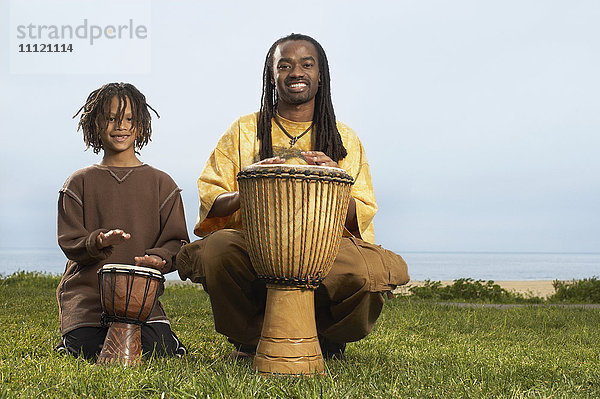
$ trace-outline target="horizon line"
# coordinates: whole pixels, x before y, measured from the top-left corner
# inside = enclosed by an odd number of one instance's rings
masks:
[[[554,254],[558,255],[560,254],[567,255],[571,254],[586,255],[600,255],[600,252],[596,251],[547,251],[533,250],[529,251],[517,250],[408,250],[404,250],[395,250],[393,251],[399,254],[408,253],[443,254],[550,254],[548,255]],[[0,246],[0,251],[7,250],[20,250],[24,251],[29,250],[33,251],[38,250],[55,250],[62,253],[62,252],[58,246],[40,247],[4,247]]]

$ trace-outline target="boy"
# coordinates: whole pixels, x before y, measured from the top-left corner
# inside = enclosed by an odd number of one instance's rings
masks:
[[[165,273],[175,270],[175,255],[188,238],[180,190],[172,179],[165,173],[141,162],[136,155],[141,148],[151,140],[151,122],[150,109],[158,115],[146,102],[145,96],[132,85],[125,83],[109,83],[92,92],[86,102],[74,117],[81,115],[78,129],[82,129],[86,145],[96,153],[104,151],[101,162],[77,171],[69,177],[60,192],[58,206],[58,243],[68,259],[63,277],[57,289],[61,334],[63,338],[56,350],[91,358],[100,353],[108,328],[101,323],[101,308],[97,272],[106,263],[129,264],[153,268]],[[147,322],[142,325],[142,350],[144,354],[170,355],[183,355],[187,351],[171,330],[169,321],[159,301]]]

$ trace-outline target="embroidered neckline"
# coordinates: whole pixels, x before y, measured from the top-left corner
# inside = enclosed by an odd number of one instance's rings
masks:
[[[122,183],[133,171],[133,169],[129,170],[122,178],[119,178],[117,174],[111,170],[109,168],[109,173],[120,183]]]
[[[105,165],[95,164],[99,169],[106,170],[119,184],[124,182],[134,171],[134,170],[147,165],[146,164],[130,167],[107,166]],[[126,171],[128,172],[121,176],[123,177],[119,177],[119,172],[124,172]]]

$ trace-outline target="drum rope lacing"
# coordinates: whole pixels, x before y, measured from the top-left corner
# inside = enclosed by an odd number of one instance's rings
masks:
[[[278,165],[277,169],[243,170],[237,174],[238,181],[247,180],[266,180],[270,178],[285,180],[291,180],[304,181],[310,184],[312,182],[324,182],[336,184],[353,184],[354,180],[346,171],[342,170],[338,171],[334,170],[319,170],[315,168],[303,170],[295,169],[293,165]],[[302,288],[307,288],[316,289],[323,280],[318,271],[316,275],[312,274],[309,265],[309,270],[305,270],[303,266],[299,271],[301,275],[310,274],[305,278],[295,277],[282,277],[286,271],[279,269],[274,271],[277,276],[260,274],[257,277],[267,283],[281,285],[291,285]],[[270,235],[256,234],[262,241],[266,239],[266,242],[261,242],[261,247],[267,249],[263,254],[271,264],[275,263],[271,251],[272,247],[269,242]],[[264,201],[258,201],[258,190],[253,195],[255,203],[263,207],[262,214],[266,216],[269,212]],[[281,221],[283,216],[281,212],[283,207],[281,196],[276,196],[277,205],[275,212],[279,212],[278,217]],[[259,191],[268,192],[262,184],[259,184]],[[288,249],[296,247],[293,241]],[[313,263],[302,260],[299,264]],[[242,209],[246,213],[250,212],[250,209]],[[251,245],[250,252],[254,252],[255,249]],[[257,253],[253,256],[259,258]],[[279,237],[282,242],[284,237]],[[290,197],[296,198],[295,194]],[[291,188],[287,186],[287,191]],[[288,192],[288,197],[292,194]],[[313,254],[310,258],[317,255]],[[349,195],[349,189],[346,195]],[[313,274],[316,270],[312,270]]]
[[[117,322],[142,325],[148,320],[157,304],[158,300],[154,301],[152,308],[145,319],[141,320],[149,290],[151,280],[155,279],[163,281],[164,277],[160,278],[151,274],[142,273],[134,270],[128,270],[126,271],[113,269],[105,270],[100,269],[98,273],[98,278],[100,290],[100,297],[102,310],[101,319],[101,324],[104,328],[112,322]],[[114,296],[116,284],[116,273],[127,273],[126,287],[126,300],[124,313],[127,314],[130,300],[133,289],[134,277],[136,273],[145,275],[147,277],[145,283],[143,300],[137,318],[124,317],[116,315],[116,302]],[[110,273],[111,292],[113,293],[112,305],[113,309],[113,316],[109,315],[105,308],[104,295],[102,287],[102,273]],[[164,292],[164,286],[160,284],[155,296],[156,300]]]
[[[354,179],[349,175],[345,174],[335,175],[321,171],[312,171],[308,170],[300,172],[280,171],[255,171],[257,170],[244,171],[244,170],[239,172],[237,176],[238,180],[245,179],[249,179],[258,177],[287,179],[289,178],[301,180],[316,181],[325,181],[343,183],[353,183]]]
[[[293,285],[302,288],[312,288],[316,289],[320,285],[324,278],[318,277],[308,277],[304,278],[290,277],[285,277],[265,275],[257,275],[257,278],[266,282],[270,284]]]
[[[261,208],[259,214],[263,215],[262,220],[270,212],[277,212],[278,220],[283,220],[283,210],[282,196],[275,195],[276,206],[274,210],[268,209],[267,203],[269,202],[270,192],[264,182],[269,179],[301,181],[312,187],[312,182],[325,182],[335,185],[340,184],[349,186],[345,192],[346,200],[350,195],[350,185],[354,184],[354,179],[344,170],[338,170],[331,168],[319,171],[319,167],[301,170],[297,169],[295,165],[277,165],[276,169],[266,168],[243,170],[237,174],[237,181],[256,180],[256,190],[250,194],[253,198],[255,204]],[[256,277],[269,284],[284,285],[289,285],[301,288],[315,289],[323,282],[322,272],[329,272],[324,270],[319,271],[310,267],[314,262],[312,258],[318,258],[320,254],[309,254],[306,261],[303,256],[299,263],[300,267],[298,275],[303,275],[307,277],[287,277],[278,262],[273,262],[279,255],[271,251],[279,252],[284,248],[274,248],[270,243],[271,234],[259,234],[256,225],[251,224],[250,228],[255,236],[260,238],[260,247],[264,248],[262,255],[258,255],[256,246],[250,246],[251,258],[263,258],[273,266],[278,265],[271,274],[259,273]],[[289,191],[291,187],[287,186],[287,198],[291,198],[294,202],[296,197],[295,191],[296,187],[292,186],[293,193]],[[316,235],[312,235],[313,245],[319,248],[318,253],[322,250]],[[266,195],[266,200],[259,201],[259,191]],[[302,201],[306,202],[307,191],[302,190]],[[335,257],[331,255],[324,263],[331,264]],[[242,206],[242,211],[246,214],[250,213],[251,209]],[[287,249],[295,248],[295,242],[292,241]],[[336,203],[340,204],[346,201],[341,199]],[[277,190],[282,190],[281,186],[277,184]],[[307,229],[308,225],[304,223],[300,223]],[[284,230],[278,230],[278,234],[282,234]],[[293,233],[289,238],[295,240]],[[283,242],[283,237],[279,236],[279,240]],[[292,258],[288,252],[288,259]],[[322,200],[321,195],[316,195]],[[303,208],[303,219],[305,217]],[[296,208],[294,203],[292,208]],[[290,220],[287,221],[290,226]]]

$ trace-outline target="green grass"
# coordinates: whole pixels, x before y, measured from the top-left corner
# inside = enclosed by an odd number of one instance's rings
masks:
[[[390,398],[407,397],[454,398],[550,398],[600,398],[600,312],[593,309],[528,306],[497,309],[478,307],[463,308],[426,301],[398,298],[386,302],[383,312],[373,332],[362,341],[347,345],[347,361],[327,361],[327,376],[312,378],[268,378],[256,375],[249,361],[229,362],[224,359],[232,348],[223,337],[214,332],[208,297],[203,291],[192,286],[171,286],[167,288],[162,301],[178,335],[191,351],[184,359],[152,359],[138,368],[96,366],[89,361],[56,354],[52,349],[59,340],[56,301],[54,293],[59,278],[23,273],[0,279],[0,397],[123,397],[244,398],[248,397],[337,398]]]

